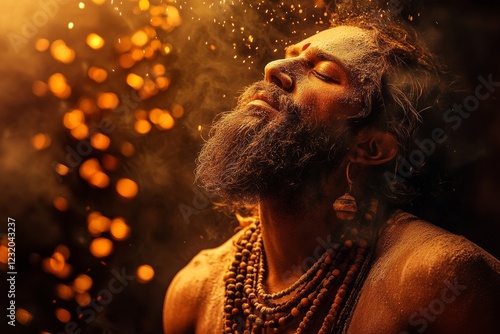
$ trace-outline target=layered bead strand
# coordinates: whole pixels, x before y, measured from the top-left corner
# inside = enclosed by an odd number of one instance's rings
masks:
[[[226,291],[224,313],[224,326],[223,333],[262,333],[265,328],[270,328],[277,332],[281,329],[290,326],[293,321],[299,324],[295,333],[307,333],[311,326],[321,326],[318,333],[325,334],[330,333],[333,329],[347,297],[366,257],[367,240],[371,237],[369,232],[370,228],[366,228],[360,231],[355,227],[348,228],[346,233],[335,243],[293,284],[289,287],[276,293],[266,293],[264,288],[265,270],[265,252],[263,247],[259,222],[248,228],[236,243],[237,251],[234,259],[225,278],[226,284]],[[326,315],[324,319],[318,320],[320,314]]]

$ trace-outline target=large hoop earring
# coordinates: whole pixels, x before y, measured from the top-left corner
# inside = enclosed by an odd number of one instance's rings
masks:
[[[357,212],[357,208],[356,199],[350,194],[352,191],[352,185],[353,183],[350,177],[349,173],[351,162],[348,162],[346,169],[346,177],[349,188],[348,192],[343,195],[335,200],[333,204],[333,209],[338,219],[345,221],[349,221],[353,220]]]

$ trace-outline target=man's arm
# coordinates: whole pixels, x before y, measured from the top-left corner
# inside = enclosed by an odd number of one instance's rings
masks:
[[[195,333],[195,308],[193,308],[192,301],[186,288],[187,282],[186,275],[189,275],[189,269],[185,268],[176,275],[172,281],[167,291],[164,302],[163,313],[163,329],[165,334],[174,334]]]

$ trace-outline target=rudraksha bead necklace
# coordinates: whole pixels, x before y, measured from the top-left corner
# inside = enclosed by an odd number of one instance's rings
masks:
[[[262,333],[265,328],[272,328],[276,332],[289,327],[294,320],[299,323],[295,333],[307,333],[313,324],[319,322],[318,315],[322,313],[326,315],[318,332],[320,334],[326,334],[332,331],[344,304],[350,293],[352,286],[366,258],[367,245],[372,236],[372,221],[374,217],[374,212],[366,212],[364,222],[360,224],[352,223],[341,236],[337,242],[332,244],[310,268],[294,283],[290,287],[275,293],[266,293],[264,288],[265,270],[265,253],[262,240],[260,223],[256,222],[247,229],[236,243],[237,251],[228,272],[225,276],[226,287],[223,328],[223,333]]]

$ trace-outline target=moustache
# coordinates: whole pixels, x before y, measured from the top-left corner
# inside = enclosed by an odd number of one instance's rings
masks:
[[[246,88],[244,92],[239,96],[236,110],[244,110],[248,103],[257,100],[261,100],[265,102],[274,109],[279,112],[286,112],[289,114],[298,116],[300,113],[301,107],[294,102],[290,94],[275,84],[263,80],[254,83]]]

